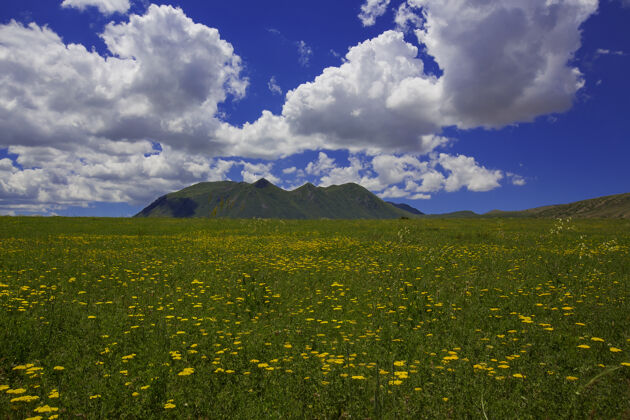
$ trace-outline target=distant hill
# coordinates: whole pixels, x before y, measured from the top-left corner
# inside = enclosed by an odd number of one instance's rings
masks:
[[[199,183],[175,192],[162,196],[138,213],[135,217],[181,217],[275,218],[292,219],[390,219],[404,217],[416,217],[416,215],[385,202],[371,192],[357,184],[351,183],[326,187],[317,187],[308,183],[292,191],[285,191],[263,178],[252,184],[241,182],[224,181]]]
[[[519,211],[506,211],[494,210],[485,214],[485,216],[498,217],[533,217],[554,218],[565,217],[588,218],[619,218],[630,219],[630,193],[619,194],[579,201],[567,204],[552,205],[540,207]]]
[[[386,202],[400,209],[416,215],[424,215],[424,213],[413,207],[404,203],[396,203],[388,201]]]
[[[472,211],[468,210],[461,211],[457,211],[448,213],[434,214],[425,215],[424,217],[431,218],[476,218],[483,217],[478,214]]]

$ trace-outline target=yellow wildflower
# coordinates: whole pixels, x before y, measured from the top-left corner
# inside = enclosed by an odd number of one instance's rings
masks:
[[[194,368],[185,368],[180,372],[177,374],[180,376],[186,376],[190,375],[194,373]]]
[[[54,412],[58,411],[58,407],[51,407],[48,405],[43,405],[45,406],[36,407],[38,408],[34,409],[34,412],[39,413],[45,413]]]
[[[10,400],[10,402],[30,402],[39,399],[39,396],[24,395],[24,396],[17,397]]]

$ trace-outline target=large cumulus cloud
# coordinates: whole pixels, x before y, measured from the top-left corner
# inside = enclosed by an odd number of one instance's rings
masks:
[[[361,43],[349,49],[341,66],[327,68],[312,82],[305,83],[288,92],[281,115],[274,115],[264,110],[259,120],[239,128],[224,124],[217,134],[223,143],[232,144],[244,143],[256,145],[255,150],[263,150],[269,155],[291,153],[311,148],[345,149],[378,152],[395,150],[428,153],[440,144],[432,134],[440,130],[441,82],[434,77],[424,74],[422,61],[417,58],[418,48],[404,41],[402,33],[394,31],[387,31],[378,37]],[[416,94],[414,108],[408,105],[407,96]]]
[[[216,118],[217,106],[229,94],[239,98],[245,94],[247,80],[240,77],[241,63],[230,44],[221,39],[217,30],[195,23],[180,10],[172,7],[151,5],[144,16],[132,15],[128,22],[107,25],[102,36],[112,56],[103,57],[76,44],[66,44],[51,29],[33,24],[24,26],[14,21],[0,27],[0,79],[0,125],[5,132],[0,141],[3,145],[52,145],[77,144],[92,136],[116,140],[135,141],[150,138],[182,149],[212,151],[220,146],[213,143],[210,136],[219,124]]]
[[[476,0],[408,0],[409,5],[420,9],[424,22],[423,28],[415,30],[417,37],[444,72],[441,80],[444,85],[442,101],[451,123],[463,128],[479,126],[498,127],[517,122],[530,121],[539,115],[566,111],[571,105],[576,92],[584,84],[580,70],[569,63],[580,44],[580,25],[597,10],[598,0],[502,0],[498,1]]]

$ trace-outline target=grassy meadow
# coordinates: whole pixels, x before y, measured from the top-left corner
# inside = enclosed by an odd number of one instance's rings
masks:
[[[8,418],[374,418],[629,418],[630,412],[630,220],[541,220],[525,219],[336,221],[17,218],[3,216],[0,220],[0,418]]]

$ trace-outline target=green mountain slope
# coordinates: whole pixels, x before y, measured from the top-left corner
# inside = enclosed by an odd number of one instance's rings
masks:
[[[413,214],[385,202],[363,187],[352,183],[327,187],[316,187],[309,183],[292,191],[286,191],[274,185],[264,178],[252,184],[228,181],[199,183],[159,198],[136,215],[136,217],[206,217],[312,219],[328,218],[333,219],[379,219],[409,217],[414,217]]]
[[[521,211],[504,211],[494,210],[485,214],[486,216],[501,217],[537,217],[552,218],[567,217],[590,218],[619,218],[630,219],[630,193],[612,195],[565,204],[545,206]]]
[[[396,203],[389,201],[386,202],[398,208],[413,214],[420,215],[424,215],[424,213],[413,207],[404,203]]]

